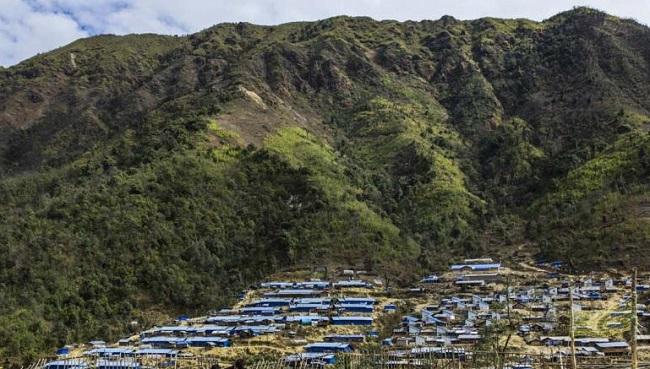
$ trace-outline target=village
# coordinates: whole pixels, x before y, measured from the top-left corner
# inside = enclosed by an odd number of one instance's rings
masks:
[[[572,360],[627,359],[635,352],[643,359],[650,351],[650,335],[642,334],[642,322],[650,316],[644,295],[650,288],[649,276],[614,275],[610,273],[594,273],[587,275],[566,274],[563,262],[516,263],[506,266],[490,258],[469,259],[450,265],[446,272],[424,276],[416,285],[403,289],[386,289],[381,278],[369,271],[339,268],[331,278],[318,277],[323,272],[310,270],[287,272],[242,293],[237,305],[196,317],[182,316],[167,324],[152,327],[111,344],[99,340],[80,345],[65,346],[57,351],[57,357],[42,363],[45,369],[82,369],[92,367],[102,369],[138,368],[148,366],[177,366],[185,359],[209,358],[216,363],[231,363],[244,357],[251,363],[257,359],[276,360],[286,366],[325,366],[335,364],[347,355],[381,354],[385,365],[394,367],[416,365],[421,359],[440,360],[476,361],[481,355],[502,356],[504,367],[524,369],[535,367],[536,358],[560,363]],[[632,326],[639,327],[632,337]],[[506,353],[516,355],[506,359]]]

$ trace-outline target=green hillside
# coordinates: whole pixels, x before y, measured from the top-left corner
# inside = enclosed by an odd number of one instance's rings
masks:
[[[0,71],[0,271],[0,366],[23,363],[62,344],[97,338],[113,340],[133,328],[131,320],[146,325],[181,312],[204,312],[232,301],[238,291],[279,269],[320,265],[357,265],[380,272],[391,283],[406,283],[458,256],[509,255],[522,250],[534,256],[565,259],[575,268],[648,266],[650,242],[650,28],[587,8],[577,8],[541,22],[487,18],[463,22],[447,16],[435,21],[403,22],[344,17],[275,26],[221,24],[186,37],[146,35],[102,36],[84,39]]]

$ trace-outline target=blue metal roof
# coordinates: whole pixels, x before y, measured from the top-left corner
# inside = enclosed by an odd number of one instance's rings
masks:
[[[362,316],[340,316],[336,317],[332,317],[331,319],[333,322],[344,321],[368,321],[372,322],[373,318],[372,317]]]
[[[83,355],[94,356],[128,356],[132,354],[135,348],[129,347],[120,347],[116,348],[112,347],[105,347],[103,348],[95,348],[84,352]]]
[[[88,364],[84,360],[80,359],[70,359],[66,360],[57,360],[46,363],[43,367],[49,369],[84,369],[88,367]]]
[[[318,363],[322,363],[332,365],[336,363],[336,356],[331,353],[303,353],[286,356],[283,360],[287,363],[293,363],[300,362],[304,361],[311,364]]]
[[[96,368],[101,369],[112,369],[133,368],[140,368],[140,364],[138,362],[131,360],[98,360]]]
[[[334,287],[372,287],[372,286],[369,282],[361,280],[344,280],[333,283]]]
[[[313,348],[318,347],[333,348],[337,348],[342,349],[350,347],[350,345],[346,343],[334,342],[318,342],[316,343],[312,343],[304,346],[305,349]]]
[[[498,269],[501,267],[501,263],[488,263],[486,264],[455,264],[451,266],[451,270],[453,271],[460,270],[466,268],[468,268],[472,270],[489,270]]]
[[[331,302],[331,298],[300,298],[296,300],[294,300],[294,303],[301,304],[330,304]]]
[[[288,316],[284,319],[288,322],[292,322],[308,320],[321,321],[326,321],[330,319],[326,316],[316,315],[298,315],[296,316]]]
[[[150,348],[146,348],[144,349],[140,349],[135,351],[134,354],[137,356],[175,356],[179,353],[178,352],[177,350],[169,349],[160,349]]]

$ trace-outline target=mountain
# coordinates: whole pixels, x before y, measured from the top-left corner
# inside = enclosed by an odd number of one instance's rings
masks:
[[[447,16],[435,21],[403,22],[344,17],[271,26],[221,24],[186,37],[149,35],[99,36],[81,40],[0,71],[0,271],[0,354],[6,366],[21,364],[59,345],[100,337],[111,341],[133,328],[131,321],[145,326],[179,312],[205,311],[231,302],[239,290],[275,271],[294,267],[357,265],[380,272],[390,283],[403,284],[462,255],[532,256],[567,260],[577,270],[648,265],[650,224],[650,29],[631,20],[620,19],[589,8],[577,8],[540,22],[486,18],[464,22]]]

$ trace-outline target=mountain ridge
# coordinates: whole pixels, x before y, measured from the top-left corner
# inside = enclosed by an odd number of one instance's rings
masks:
[[[389,281],[402,284],[459,256],[501,255],[504,259],[521,256],[565,259],[577,269],[647,265],[650,158],[650,29],[588,8],[577,8],[540,22],[486,18],[465,22],[446,16],[437,21],[403,22],[344,17],[274,26],[224,23],[184,37],[148,35],[102,36],[81,40],[0,71],[0,250],[7,255],[0,270],[0,297],[9,303],[0,308],[0,356],[19,363],[59,344],[100,336],[111,339],[129,330],[124,321],[154,322],[162,311],[194,311],[226,304],[236,291],[272,272],[294,265],[349,264],[375,270]]]

